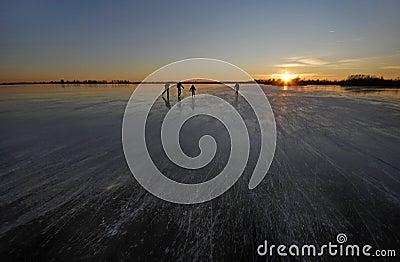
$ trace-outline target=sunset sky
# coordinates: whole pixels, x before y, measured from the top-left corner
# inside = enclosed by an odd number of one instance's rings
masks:
[[[256,78],[268,78],[287,72],[305,78],[343,79],[349,74],[360,73],[382,75],[386,78],[400,77],[400,0],[388,1],[263,1],[259,0],[221,1],[59,1],[5,1],[0,5],[0,82],[21,81],[41,81],[67,79],[118,79],[141,80],[154,70],[166,64],[182,59],[194,57],[207,57],[225,60],[242,68]]]

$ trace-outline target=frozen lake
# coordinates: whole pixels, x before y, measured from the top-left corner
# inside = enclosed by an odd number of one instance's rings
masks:
[[[181,205],[165,202],[148,193],[136,181],[131,174],[124,158],[121,139],[121,125],[126,104],[135,86],[104,85],[92,86],[30,86],[0,86],[0,262],[12,259],[49,260],[94,259],[145,260],[250,260],[258,258],[256,248],[265,240],[277,244],[323,244],[335,241],[337,233],[346,233],[349,243],[370,244],[375,249],[397,249],[400,244],[400,89],[348,89],[333,86],[295,87],[280,87],[262,86],[274,111],[278,133],[275,157],[267,175],[260,185],[253,190],[248,190],[248,182],[257,159],[259,130],[244,98],[235,96],[233,91],[225,87],[197,86],[198,94],[213,94],[223,98],[245,116],[251,139],[250,159],[243,175],[229,191],[212,201],[196,205]],[[161,99],[156,102],[149,118],[151,129],[150,151],[157,166],[179,182],[203,182],[216,175],[224,166],[229,152],[229,141],[221,124],[206,117],[193,119],[183,127],[182,134],[189,133],[192,139],[182,139],[183,150],[188,154],[197,155],[197,139],[206,131],[216,137],[219,147],[215,159],[201,172],[190,172],[183,178],[175,165],[168,162],[160,148],[158,127],[162,118],[177,101],[175,88],[171,93],[170,105]],[[186,88],[183,96],[190,96]]]

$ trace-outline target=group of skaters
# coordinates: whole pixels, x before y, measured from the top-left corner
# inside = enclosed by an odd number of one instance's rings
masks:
[[[184,87],[182,83],[180,82],[178,82],[176,88],[177,86],[178,95],[178,99],[182,98],[181,97],[182,89],[184,89]],[[170,83],[168,82],[166,83],[165,84],[165,90],[161,94],[163,97],[164,93],[167,93],[167,99],[169,99],[169,93]],[[188,91],[191,92],[191,96],[194,97],[196,93],[196,88],[193,83]],[[239,88],[239,84],[237,81],[234,88],[235,92],[235,94],[238,95]]]

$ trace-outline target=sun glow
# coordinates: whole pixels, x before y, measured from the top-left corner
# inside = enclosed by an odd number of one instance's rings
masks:
[[[283,82],[287,83],[291,81],[293,79],[299,76],[296,74],[291,74],[287,72],[284,73],[280,74],[275,74],[271,75],[275,78],[278,78],[282,80]]]
[[[281,74],[280,74],[279,78],[280,78],[286,83],[290,82],[293,79],[297,77],[298,76],[294,74],[290,74],[286,72],[287,73]]]

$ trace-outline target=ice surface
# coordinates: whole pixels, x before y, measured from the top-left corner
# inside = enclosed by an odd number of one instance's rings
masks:
[[[285,90],[281,87],[262,86],[274,110],[278,134],[276,154],[268,174],[261,184],[253,190],[248,190],[248,182],[257,159],[259,127],[247,103],[230,89],[205,86],[197,87],[198,93],[216,94],[233,105],[244,116],[251,138],[250,158],[244,174],[228,192],[207,203],[195,205],[181,205],[165,202],[148,193],[133,178],[124,159],[121,140],[121,128],[124,109],[134,86],[93,86],[0,86],[0,261],[14,259],[43,260],[101,259],[134,260],[251,260],[257,258],[256,247],[265,240],[277,244],[322,244],[334,242],[338,233],[345,233],[350,243],[369,244],[375,248],[394,249],[399,247],[400,219],[400,91],[377,89],[370,92],[360,88],[349,90],[338,87],[290,87]],[[154,106],[148,121],[149,149],[157,166],[171,178],[188,183],[205,181],[218,174],[223,168],[230,150],[224,127],[213,119],[205,117],[194,118],[183,126],[181,142],[184,152],[194,156],[198,154],[198,138],[207,133],[213,135],[219,145],[215,159],[200,171],[185,171],[170,163],[160,148],[159,125],[169,106],[160,98]],[[171,90],[170,105],[176,104],[175,90]]]

